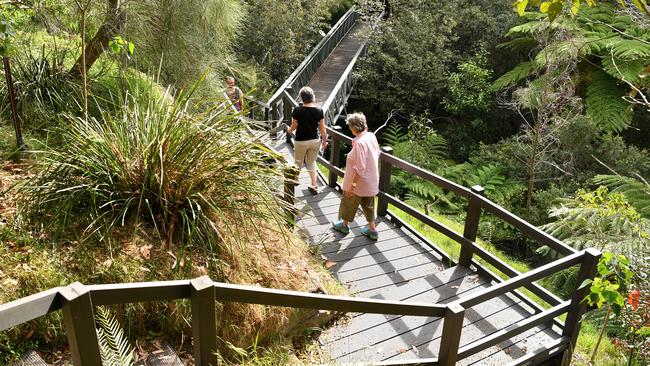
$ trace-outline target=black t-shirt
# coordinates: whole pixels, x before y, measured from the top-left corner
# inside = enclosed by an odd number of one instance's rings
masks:
[[[319,107],[310,107],[298,106],[292,111],[292,116],[297,122],[298,126],[296,130],[296,141],[304,141],[318,138],[318,128],[320,120],[324,118],[323,110]]]

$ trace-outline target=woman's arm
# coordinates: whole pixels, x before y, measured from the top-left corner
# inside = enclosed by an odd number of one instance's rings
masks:
[[[324,151],[327,145],[327,133],[325,125],[324,118],[320,120],[319,125],[320,132],[321,138],[321,142],[322,148]]]
[[[292,117],[291,121],[291,125],[287,130],[286,132],[289,133],[293,133],[297,128],[298,124],[296,119]]]

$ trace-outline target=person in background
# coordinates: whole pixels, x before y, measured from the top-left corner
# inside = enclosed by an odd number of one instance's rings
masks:
[[[233,104],[233,105],[237,111],[241,111],[243,107],[243,94],[240,88],[235,85],[235,78],[229,75],[226,79],[227,88],[226,89],[226,94]]]
[[[325,149],[327,145],[327,136],[324,119],[324,113],[322,109],[314,104],[315,100],[315,95],[313,90],[309,87],[303,87],[298,93],[303,104],[293,109],[292,113],[291,126],[287,129],[287,133],[295,133],[294,151],[295,157],[295,163],[300,171],[304,162],[309,173],[312,184],[308,187],[312,194],[318,194],[317,181],[316,160],[320,148]],[[319,139],[319,130],[320,132],[320,142]]]
[[[339,209],[339,220],[333,223],[333,228],[345,234],[350,233],[349,224],[353,220],[360,205],[368,224],[361,229],[361,233],[373,240],[379,239],[375,224],[376,215],[375,198],[379,191],[379,180],[378,163],[380,152],[379,144],[374,133],[368,131],[367,122],[364,113],[353,113],[347,117],[346,123],[355,137],[352,141],[352,149],[347,156],[346,164],[342,187],[343,193]]]

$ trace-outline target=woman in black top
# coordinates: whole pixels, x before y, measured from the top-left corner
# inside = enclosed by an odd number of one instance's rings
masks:
[[[299,94],[303,104],[293,110],[291,125],[287,131],[289,134],[296,130],[294,148],[295,158],[295,163],[300,170],[304,161],[311,178],[311,185],[309,189],[312,194],[318,194],[317,182],[316,160],[320,147],[324,150],[327,144],[327,136],[325,126],[323,110],[314,104],[315,96],[313,90],[309,87],[304,87],[300,90]],[[320,129],[320,143],[318,134]]]

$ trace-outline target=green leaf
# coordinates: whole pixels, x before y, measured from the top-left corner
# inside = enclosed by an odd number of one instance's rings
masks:
[[[548,13],[550,22],[551,21],[552,23],[560,13],[561,15],[562,9],[563,11],[564,4],[562,1],[555,1],[549,5]]]
[[[551,2],[549,1],[545,1],[541,3],[539,8],[541,13],[548,13]]]
[[[578,288],[578,290],[585,288],[585,287],[590,285],[594,282],[593,281],[592,279],[585,279],[580,285]]]
[[[521,16],[525,13],[526,8],[528,4],[528,0],[517,0],[514,4],[514,5],[517,9],[518,14]]]
[[[129,55],[133,55],[135,47],[134,43],[130,42],[128,44],[128,51]]]
[[[572,14],[575,15],[577,14],[580,8],[581,2],[580,0],[573,0],[571,10]]]

